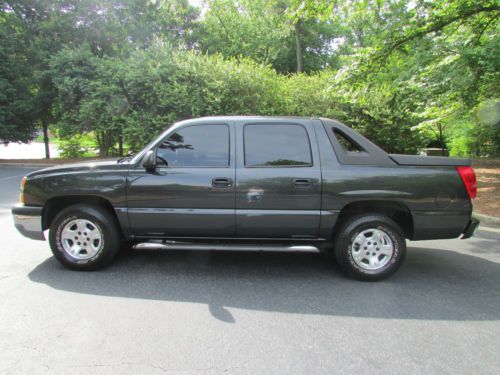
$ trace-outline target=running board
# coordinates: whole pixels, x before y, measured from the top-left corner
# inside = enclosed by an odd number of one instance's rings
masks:
[[[300,252],[320,252],[317,247],[310,245],[269,245],[247,244],[208,244],[196,243],[176,242],[172,241],[172,242],[165,243],[147,242],[135,244],[133,248],[139,250],[200,250],[217,251],[221,250],[234,251],[260,251],[281,252],[285,251]]]

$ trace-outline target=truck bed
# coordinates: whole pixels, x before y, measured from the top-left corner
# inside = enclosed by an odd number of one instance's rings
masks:
[[[389,154],[390,158],[399,165],[404,166],[471,166],[471,160],[464,158],[451,158],[447,157],[427,156],[406,155],[394,154]]]

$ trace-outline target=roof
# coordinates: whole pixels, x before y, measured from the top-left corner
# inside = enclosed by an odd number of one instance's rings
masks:
[[[231,115],[227,116],[208,116],[202,117],[183,120],[182,122],[195,121],[203,120],[222,121],[248,120],[278,120],[282,119],[295,120],[304,120],[304,119],[308,120],[319,119],[319,117],[303,116],[269,116],[247,115]]]

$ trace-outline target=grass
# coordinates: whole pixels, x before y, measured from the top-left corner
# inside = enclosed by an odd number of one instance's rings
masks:
[[[95,142],[95,138],[93,132],[88,132],[90,133],[86,133],[79,135],[78,136],[79,140],[82,147],[91,148],[97,148],[97,143]],[[49,143],[52,144],[57,145],[59,146],[62,141],[55,132],[51,132],[49,139]],[[39,134],[34,140],[36,142],[44,142],[44,138],[43,134]]]
[[[59,145],[60,141],[60,139],[56,136],[51,135],[49,139],[49,143],[52,144]],[[37,137],[35,137],[33,141],[42,143],[44,142],[44,138],[43,134],[38,134]]]

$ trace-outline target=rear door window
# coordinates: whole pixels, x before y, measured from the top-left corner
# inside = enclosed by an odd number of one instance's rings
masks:
[[[309,138],[306,130],[302,125],[290,124],[248,124],[244,126],[244,155],[246,167],[303,167],[312,166],[312,158]]]

